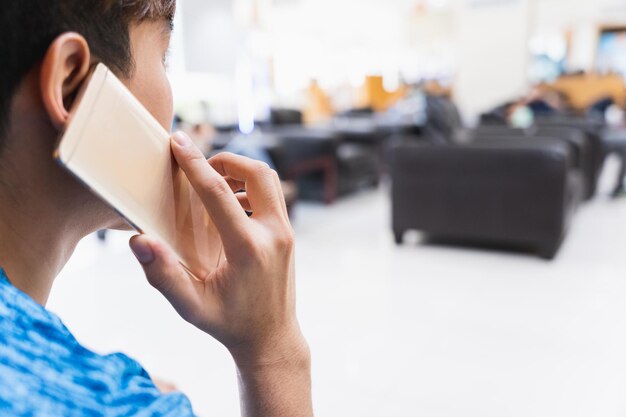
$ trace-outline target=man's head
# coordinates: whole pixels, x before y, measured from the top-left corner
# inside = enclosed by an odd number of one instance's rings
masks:
[[[55,39],[63,33],[75,32],[84,37],[91,51],[92,57],[104,63],[124,79],[130,77],[134,68],[133,54],[130,36],[131,26],[148,21],[164,21],[171,25],[175,8],[176,0],[8,0],[0,14],[0,54],[2,61],[0,68],[0,134],[3,140],[7,129],[8,117],[12,97],[21,81],[32,68],[41,62]]]
[[[54,165],[51,155],[56,140],[68,123],[70,109],[79,89],[96,63],[103,62],[119,77],[164,127],[169,128],[172,117],[172,97],[164,66],[175,7],[177,0],[8,0],[0,12],[0,162],[0,185],[11,188],[16,192],[28,192],[27,184],[15,184],[16,180],[6,178],[8,170],[26,169],[23,164],[32,164],[28,174],[49,182],[46,188],[65,196],[67,204],[74,204],[82,199],[96,209],[99,205]],[[98,209],[101,216],[109,217]]]

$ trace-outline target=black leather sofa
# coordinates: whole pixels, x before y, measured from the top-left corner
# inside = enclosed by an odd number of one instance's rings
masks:
[[[582,201],[593,197],[606,152],[602,137],[603,122],[590,118],[580,118],[569,115],[538,116],[532,129],[523,130],[510,128],[496,118],[483,118],[483,124],[476,129],[464,129],[454,102],[444,97],[433,97],[427,101],[428,120],[421,137],[404,138],[396,143],[392,153],[392,218],[393,230],[397,243],[402,243],[406,230],[419,230],[428,237],[446,242],[530,250],[550,259],[556,255],[577,208]]]
[[[392,189],[392,211],[394,235],[397,243],[402,243],[406,230],[418,230],[433,238],[462,243],[496,245],[531,250],[546,258],[554,258],[569,226],[572,216],[584,195],[584,179],[580,170],[576,168],[576,161],[570,146],[562,140],[549,138],[496,140],[486,138],[466,145],[435,146],[423,143],[405,142],[395,147],[393,152]]]

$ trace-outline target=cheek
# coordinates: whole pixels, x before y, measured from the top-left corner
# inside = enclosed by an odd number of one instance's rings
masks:
[[[162,77],[162,94],[161,92],[162,99],[160,107],[160,111],[163,114],[157,118],[164,128],[169,132],[171,129],[174,116],[173,103],[173,95],[171,86],[168,78],[164,73]]]
[[[169,132],[171,129],[173,118],[173,96],[170,84],[164,70],[161,69],[153,73],[137,72],[131,81],[129,86],[131,91],[164,128]]]

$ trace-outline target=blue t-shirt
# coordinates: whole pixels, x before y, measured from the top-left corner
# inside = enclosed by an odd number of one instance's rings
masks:
[[[103,356],[96,354],[81,346],[57,316],[48,311],[10,283],[4,271],[0,268],[0,416],[7,416],[174,416],[193,416],[192,408],[187,398],[180,393],[161,394],[146,371],[135,361],[122,354]]]

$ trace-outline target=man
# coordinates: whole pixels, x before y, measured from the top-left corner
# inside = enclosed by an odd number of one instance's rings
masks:
[[[69,112],[78,91],[95,63],[102,62],[112,69],[164,127],[172,124],[172,98],[163,63],[168,47],[175,0],[7,0],[0,11],[0,268],[0,393],[0,415],[84,416],[151,415],[184,416],[193,414],[189,402],[179,393],[161,394],[143,368],[124,355],[99,356],[81,346],[57,318],[44,308],[55,278],[83,237],[104,228],[128,229],[127,225],[109,208],[54,163],[52,156],[55,142],[68,123]],[[207,161],[183,133],[172,137],[172,152],[217,224],[228,260],[203,283],[190,279],[167,247],[149,236],[134,236],[129,244],[144,269],[149,282],[161,292],[183,318],[220,341],[229,349],[238,368],[243,416],[311,416],[312,410],[310,392],[310,353],[295,316],[293,237],[276,174],[264,164],[226,153]],[[236,197],[232,190],[244,188],[247,192]],[[248,218],[243,208],[254,213]]]

